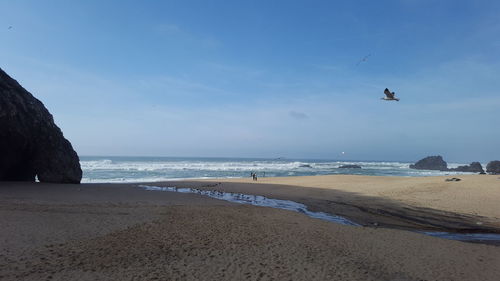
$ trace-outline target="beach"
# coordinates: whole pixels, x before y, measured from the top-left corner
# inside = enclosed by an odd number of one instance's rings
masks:
[[[299,194],[311,198],[323,198],[324,194],[330,191],[335,191],[348,193],[352,196],[363,196],[387,199],[408,204],[409,205],[465,214],[483,216],[500,220],[500,209],[497,204],[500,200],[500,180],[498,175],[464,175],[421,177],[395,177],[373,176],[341,175],[328,175],[326,176],[282,177],[269,178],[259,177],[257,183],[250,178],[232,179],[218,179],[212,181],[219,182],[262,184],[273,184],[303,187],[308,187],[308,189],[299,189]],[[446,182],[447,178],[458,177],[462,181],[454,182]],[[268,189],[264,187],[252,189],[262,192]],[[232,186],[234,191],[240,190]]]
[[[461,182],[445,182],[445,177],[429,177],[421,178],[397,177],[348,176],[326,176],[274,178],[259,178],[257,182],[247,179],[228,179],[142,183],[151,186],[171,186],[259,195],[303,203],[311,210],[343,215],[366,227],[347,226],[311,218],[302,213],[233,203],[195,194],[143,190],[138,184],[96,184],[0,183],[0,248],[0,280],[497,280],[500,275],[500,246],[448,240],[415,233],[417,229],[497,233],[500,215],[494,205],[498,200],[500,185],[499,176],[461,175]]]
[[[500,1],[473,2],[425,1],[57,1],[57,6],[34,0],[0,2],[0,184],[0,281],[176,281],[314,281],[318,280],[375,281],[500,281],[500,130],[494,130],[500,105],[499,55]]]

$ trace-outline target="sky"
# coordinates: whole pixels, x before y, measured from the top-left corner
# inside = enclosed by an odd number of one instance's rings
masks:
[[[52,1],[0,0],[0,67],[44,103],[79,155],[132,156],[242,157],[414,161],[429,155],[441,155],[449,162],[491,161],[500,158],[500,1],[403,0],[399,1],[216,1]],[[400,102],[381,101],[385,87],[395,92]]]

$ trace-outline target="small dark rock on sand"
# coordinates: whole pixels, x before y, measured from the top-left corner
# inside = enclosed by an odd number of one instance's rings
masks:
[[[459,178],[452,177],[454,178],[448,178],[444,181],[450,182],[448,181],[461,181],[461,179]]]

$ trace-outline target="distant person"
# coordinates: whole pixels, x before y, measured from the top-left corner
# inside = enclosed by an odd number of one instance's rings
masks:
[[[253,180],[256,181],[257,181],[257,174],[255,173],[253,173]]]

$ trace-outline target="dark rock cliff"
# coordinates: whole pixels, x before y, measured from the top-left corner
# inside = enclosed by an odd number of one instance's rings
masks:
[[[82,172],[77,154],[73,149],[70,142],[64,137],[61,131],[54,122],[53,118],[44,105],[1,69],[0,70],[0,181],[34,181],[36,175],[41,182],[76,183],[81,182]]]

